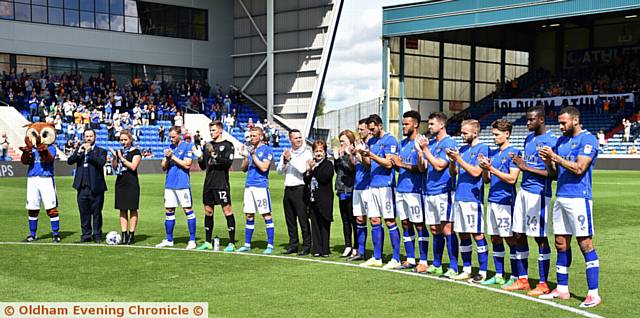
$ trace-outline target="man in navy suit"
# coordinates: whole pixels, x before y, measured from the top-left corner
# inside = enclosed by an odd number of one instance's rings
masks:
[[[104,193],[107,189],[103,173],[103,168],[107,159],[107,153],[105,149],[95,146],[95,131],[88,129],[83,134],[84,143],[68,158],[68,165],[76,164],[76,171],[73,186],[77,191],[77,201],[80,214],[81,226],[82,229],[81,242],[90,242],[92,238],[97,243],[102,242],[102,210],[104,202]]]

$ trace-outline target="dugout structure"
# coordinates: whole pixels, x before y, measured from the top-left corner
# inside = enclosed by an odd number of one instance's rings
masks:
[[[398,137],[402,113],[410,109],[418,110],[425,119],[431,112],[441,110],[451,115],[480,103],[494,91],[497,85],[515,79],[532,70],[543,69],[559,74],[562,70],[595,61],[605,62],[627,52],[640,50],[640,0],[432,0],[384,7],[382,33],[382,72],[384,96],[381,110],[386,127]]]

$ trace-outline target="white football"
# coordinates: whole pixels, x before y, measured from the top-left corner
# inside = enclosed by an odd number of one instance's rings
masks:
[[[109,245],[116,245],[121,243],[121,237],[119,233],[115,231],[110,231],[106,236],[106,243]]]

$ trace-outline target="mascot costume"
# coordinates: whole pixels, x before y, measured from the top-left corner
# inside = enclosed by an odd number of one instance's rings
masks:
[[[25,146],[18,148],[22,151],[21,162],[28,166],[27,193],[26,208],[28,211],[30,235],[23,241],[30,242],[37,240],[37,235],[36,235],[41,202],[49,216],[53,235],[52,241],[56,243],[60,242],[59,229],[59,218],[57,206],[57,197],[54,179],[54,162],[57,150],[54,144],[56,139],[56,132],[54,126],[50,124],[38,122],[26,125],[27,129],[25,139]]]

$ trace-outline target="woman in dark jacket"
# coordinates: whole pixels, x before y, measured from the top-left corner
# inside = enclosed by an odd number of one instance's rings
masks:
[[[339,199],[339,205],[345,244],[345,249],[341,257],[355,256],[358,250],[356,232],[356,223],[353,215],[352,196],[355,179],[355,158],[352,154],[354,149],[355,135],[349,130],[344,130],[339,134],[340,148],[335,155],[334,165],[336,174],[335,187],[336,193]]]
[[[307,171],[305,174],[304,179],[309,191],[309,207],[312,230],[312,252],[315,257],[321,256],[325,257],[329,256],[330,227],[333,220],[333,188],[332,183],[334,172],[333,164],[326,158],[327,144],[321,140],[317,140],[313,143],[312,148],[314,159],[307,162]]]

